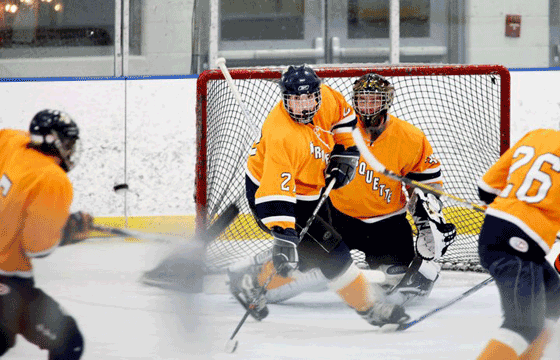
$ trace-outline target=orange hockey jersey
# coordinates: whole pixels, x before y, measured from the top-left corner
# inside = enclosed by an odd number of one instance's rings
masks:
[[[357,122],[354,111],[341,94],[326,85],[321,85],[322,103],[311,124],[298,124],[291,119],[281,101],[272,109],[262,127],[260,140],[253,145],[247,163],[247,175],[258,187],[255,197],[257,216],[270,228],[277,226],[284,228],[295,228],[295,217],[294,206],[297,201],[309,201],[318,200],[321,190],[325,185],[325,171],[329,155],[336,142],[347,146],[355,145],[351,133]]]
[[[427,184],[442,184],[442,178],[439,160],[434,156],[432,148],[428,140],[422,131],[413,125],[389,114],[387,127],[371,146],[368,141],[369,137],[364,130],[360,121],[358,126],[366,142],[371,153],[389,170],[399,175]],[[375,222],[397,214],[406,212],[407,199],[401,182],[376,172],[368,166],[361,156],[354,179],[347,185],[338,189],[331,191],[330,198],[334,206],[344,214],[360,219],[366,222]]]
[[[529,132],[512,147],[505,152],[500,158],[486,173],[478,183],[480,189],[492,194],[498,195],[490,205],[486,213],[503,219],[515,224],[523,230],[548,253],[556,239],[557,234],[560,229],[560,167],[560,131],[548,129],[537,129]]]
[[[0,275],[26,277],[32,277],[32,266],[29,257],[36,257],[45,256],[55,249],[61,239],[61,232],[67,220],[73,196],[73,191],[71,183],[63,169],[57,164],[55,160],[27,147],[29,140],[28,134],[20,131],[10,130],[0,130]]]

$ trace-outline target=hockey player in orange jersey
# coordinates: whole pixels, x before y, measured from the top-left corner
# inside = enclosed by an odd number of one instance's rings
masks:
[[[479,182],[479,193],[482,200],[489,204],[479,238],[479,252],[481,263],[495,279],[500,295],[504,319],[502,325],[480,354],[478,359],[498,359],[502,360],[517,359],[540,359],[550,337],[549,327],[560,318],[560,282],[558,274],[545,257],[556,240],[560,225],[560,131],[548,129],[538,129],[528,133],[502,156],[486,173]]]
[[[273,267],[277,274],[269,284],[287,282],[297,268],[301,273],[317,267],[327,280],[330,288],[374,326],[405,321],[408,317],[401,306],[387,303],[367,282],[363,273],[352,261],[350,250],[343,240],[332,244],[322,243],[326,230],[323,224],[317,221],[312,224],[307,235],[300,242],[299,234],[316,207],[324,186],[335,178],[335,188],[342,188],[353,178],[359,155],[350,134],[357,121],[354,111],[341,94],[323,84],[312,69],[306,66],[290,66],[282,75],[280,86],[283,98],[272,110],[263,124],[261,137],[254,145],[248,158],[246,177],[246,196],[255,216],[261,226],[273,236],[272,260],[263,265],[261,271],[254,273],[230,273],[230,290],[243,305],[256,304],[256,308],[250,313],[257,319],[263,319],[268,313],[264,296],[260,290],[273,273]]]
[[[330,193],[329,214],[323,216],[328,219],[337,234],[350,248],[363,251],[369,267],[383,272],[385,280],[381,284],[391,302],[403,304],[415,298],[428,296],[439,274],[440,267],[434,260],[442,256],[455,237],[455,228],[453,224],[447,224],[441,212],[441,202],[433,196],[425,194],[418,189],[408,189],[411,201],[407,203],[407,197],[400,182],[373,171],[361,158],[356,175],[349,184]],[[369,150],[386,166],[394,172],[434,187],[442,188],[441,164],[435,156],[427,138],[418,128],[388,113],[394,97],[394,88],[386,79],[376,74],[370,73],[358,78],[353,87],[353,107],[359,118],[358,125],[364,138],[369,140]],[[327,280],[314,270],[298,274],[294,281],[276,282],[268,286],[266,297],[269,302],[283,301],[304,291],[318,290],[327,284]],[[407,206],[413,216],[418,231],[418,240],[414,242],[412,229],[407,217]]]
[[[36,114],[30,124],[30,133],[8,129],[0,129],[0,356],[15,344],[16,335],[21,335],[42,349],[48,350],[50,360],[80,359],[83,349],[83,338],[73,317],[63,312],[57,302],[34,285],[31,258],[40,258],[48,255],[59,246],[70,244],[85,238],[92,222],[91,215],[81,212],[68,215],[73,196],[73,189],[66,173],[74,167],[79,147],[79,129],[73,120],[65,113],[54,110],[45,110]]]

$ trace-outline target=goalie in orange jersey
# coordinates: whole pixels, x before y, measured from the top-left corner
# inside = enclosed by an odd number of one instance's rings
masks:
[[[34,285],[31,258],[39,258],[47,256],[59,246],[75,243],[85,238],[93,221],[90,215],[80,212],[68,215],[73,196],[73,189],[66,173],[74,167],[79,153],[79,130],[75,122],[65,113],[55,110],[44,110],[35,115],[30,124],[30,133],[8,129],[0,130],[0,296],[0,357],[15,345],[16,335],[20,334],[30,342],[48,351],[50,360],[80,359],[83,349],[83,337],[73,317],[63,312],[56,301]]]
[[[549,252],[557,238],[560,226],[560,132],[552,129],[538,129],[529,132],[503,155],[484,175],[478,185],[481,200],[489,204],[479,238],[479,253],[482,265],[494,278],[499,291],[504,318],[502,325],[477,358],[481,360],[496,359],[504,360],[515,359],[540,359],[551,335],[549,327],[560,318],[560,279],[554,268],[545,257]],[[560,265],[557,259],[556,266]]]
[[[354,111],[341,94],[321,82],[313,70],[306,66],[290,66],[282,75],[280,82],[282,99],[271,111],[263,124],[261,138],[253,145],[247,162],[246,181],[246,197],[260,226],[274,237],[273,246],[266,262],[255,271],[250,271],[230,269],[230,288],[235,297],[248,309],[250,303],[256,306],[249,312],[259,320],[267,316],[268,310],[262,289],[268,278],[273,280],[268,284],[271,288],[288,282],[297,268],[301,273],[317,268],[328,284],[329,288],[334,291],[369,323],[380,326],[389,323],[399,323],[409,318],[401,306],[385,302],[379,291],[369,285],[363,273],[352,261],[350,250],[343,240],[334,242],[323,237],[327,230],[320,221],[314,221],[306,236],[300,237],[300,233],[317,206],[324,186],[334,180],[334,188],[343,188],[353,178],[359,155],[350,132],[357,123]]]

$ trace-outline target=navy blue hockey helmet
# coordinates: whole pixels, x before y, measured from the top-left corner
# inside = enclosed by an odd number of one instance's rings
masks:
[[[29,130],[31,139],[30,146],[45,154],[57,157],[61,159],[61,167],[67,172],[71,170],[76,164],[81,151],[79,140],[79,129],[77,125],[69,115],[61,111],[47,109],[39,112],[34,116],[30,124]]]
[[[303,124],[310,123],[320,107],[321,103],[321,80],[316,74],[314,70],[307,66],[303,65],[298,67],[291,66],[283,73],[280,81],[280,85],[284,106],[286,110],[294,121]]]

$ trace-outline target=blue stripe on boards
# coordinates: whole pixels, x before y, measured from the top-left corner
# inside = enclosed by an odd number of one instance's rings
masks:
[[[0,82],[49,82],[72,81],[111,81],[118,80],[116,81],[131,80],[164,80],[183,79],[198,78],[198,73],[193,75],[149,75],[127,76],[120,77],[108,76],[96,76],[64,77],[47,77],[25,78],[0,78]]]

